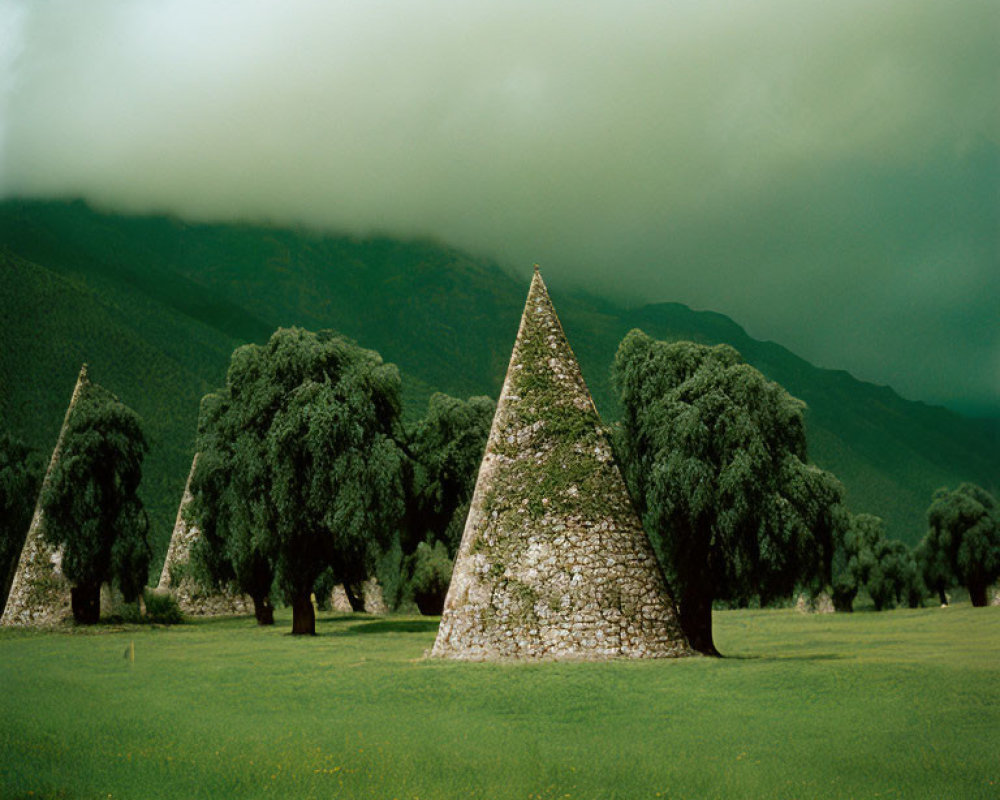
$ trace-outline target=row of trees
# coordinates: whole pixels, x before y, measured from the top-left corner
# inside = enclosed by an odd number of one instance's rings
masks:
[[[191,558],[202,583],[233,586],[253,598],[258,622],[272,623],[271,594],[274,585],[293,610],[293,634],[314,634],[315,618],[311,595],[317,587],[343,583],[354,605],[360,601],[350,590],[374,572],[379,557],[396,541],[418,577],[427,558],[417,546],[427,539],[440,541],[454,553],[493,411],[493,403],[484,397],[463,401],[441,395],[432,397],[426,418],[410,430],[402,423],[399,371],[376,354],[330,332],[313,333],[296,328],[278,330],[265,346],[247,345],[234,352],[223,389],[203,399],[197,445],[200,457],[192,479],[190,514],[202,532]]]
[[[203,529],[191,567],[202,584],[235,588],[252,596],[260,623],[273,623],[272,595],[276,592],[293,607],[293,631],[314,632],[311,598],[342,582],[354,607],[361,609],[359,586],[391,544],[397,552],[394,601],[412,600],[426,613],[440,612],[495,404],[486,396],[461,400],[441,394],[431,396],[425,417],[408,427],[401,422],[400,381],[395,366],[383,364],[378,355],[330,332],[278,330],[264,348],[252,345],[234,351],[224,388],[204,398],[199,423],[199,460],[193,482],[195,497],[190,516]],[[142,461],[148,447],[139,416],[95,383],[86,384],[67,422],[61,454],[42,492],[46,539],[63,550],[62,571],[73,584],[73,612],[77,623],[97,622],[101,583],[116,585],[127,601],[135,601],[146,583],[149,568],[148,523],[138,492]],[[38,454],[6,434],[0,440],[0,565],[5,603],[42,481],[43,464]]]
[[[311,594],[328,594],[331,586],[342,582],[356,608],[361,601],[354,588],[371,575],[387,550],[395,551],[404,586],[391,600],[407,594],[426,613],[440,611],[494,407],[490,399],[432,396],[425,417],[409,427],[402,422],[399,372],[376,354],[332,333],[281,328],[264,346],[249,345],[234,351],[224,387],[204,398],[199,421],[197,465],[189,514],[202,531],[190,566],[203,584],[234,588],[253,597],[258,622],[272,623],[275,594],[293,607],[293,633],[316,631]],[[940,593],[958,582],[968,587],[973,604],[985,604],[987,587],[1000,576],[1000,515],[991,494],[968,484],[934,495],[927,536],[915,552],[886,537],[881,519],[847,512],[840,481],[807,461],[803,404],[748,365],[730,347],[658,342],[635,330],[621,342],[613,367],[624,414],[614,441],[627,482],[677,599],[682,627],[695,649],[716,654],[710,618],[713,604],[769,603],[800,591],[830,591],[838,610],[850,610],[859,591],[867,591],[877,608],[921,602],[929,590]],[[47,538],[64,551],[63,570],[74,583],[74,611],[79,621],[96,621],[100,583],[113,581],[130,600],[143,590],[149,565],[148,524],[136,491],[147,446],[138,417],[109,393],[91,384],[69,419],[62,455],[43,492]],[[10,437],[0,443],[0,500],[35,495],[41,467]],[[19,552],[31,506],[3,518],[20,529]]]
[[[928,533],[912,551],[902,542],[887,538],[883,519],[867,514],[851,515],[840,530],[832,567],[831,594],[836,611],[851,611],[859,590],[867,591],[877,611],[903,604],[918,608],[929,595],[935,595],[943,606],[948,602],[946,590],[956,585],[967,588],[972,606],[986,606],[988,586],[1000,576],[1000,533],[997,526],[1000,510],[992,495],[977,485],[963,483],[953,490],[940,489],[935,492],[928,513]]]

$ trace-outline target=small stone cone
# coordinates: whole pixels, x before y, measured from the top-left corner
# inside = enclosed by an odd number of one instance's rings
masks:
[[[388,613],[388,608],[384,598],[383,588],[375,575],[362,582],[361,590],[365,613],[373,615],[384,615]],[[352,613],[353,609],[343,584],[337,584],[331,589],[330,604],[333,610],[342,613]]]
[[[175,567],[185,564],[189,561],[191,546],[197,538],[198,531],[196,527],[188,524],[184,518],[185,509],[193,499],[190,489],[191,482],[195,472],[198,460],[198,453],[195,453],[176,516],[175,523],[158,584],[158,590],[169,590],[173,588],[171,574]]]
[[[691,654],[679,624],[676,609],[649,541],[634,510],[591,397],[536,267],[474,492],[432,656],[474,660],[557,658],[671,657]]]
[[[51,473],[60,456],[66,430],[73,410],[79,398],[89,383],[87,365],[83,363],[61,429],[46,472],[9,594],[0,625],[19,626],[42,626],[55,624],[71,617],[71,587],[61,570],[62,553],[44,540],[44,517],[41,507],[41,498],[49,482]]]
[[[185,511],[193,499],[190,487],[199,459],[196,453],[185,485],[157,589],[158,592],[173,592],[182,612],[194,616],[238,615],[253,613],[253,604],[251,599],[245,595],[230,591],[216,592],[204,590],[189,574],[184,574],[178,582],[174,583],[174,573],[182,570],[190,561],[191,548],[200,535],[199,528],[185,519]]]

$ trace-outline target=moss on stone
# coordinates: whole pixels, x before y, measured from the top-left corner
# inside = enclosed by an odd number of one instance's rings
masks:
[[[450,591],[433,654],[457,658],[667,656],[686,653],[663,580],[614,462],[609,437],[598,416],[540,277],[535,275],[489,440],[458,559],[475,558],[472,567],[455,571],[463,585]],[[636,622],[624,630],[625,607],[631,607]],[[636,550],[641,557],[622,556]]]

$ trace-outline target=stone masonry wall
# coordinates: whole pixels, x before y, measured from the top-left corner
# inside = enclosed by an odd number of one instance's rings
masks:
[[[690,654],[656,557],[631,503],[607,437],[543,283],[536,270],[483,459],[432,656],[462,659],[669,657]]]

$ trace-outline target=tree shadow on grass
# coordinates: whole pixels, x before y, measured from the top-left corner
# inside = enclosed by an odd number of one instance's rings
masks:
[[[389,633],[429,633],[437,631],[439,624],[439,618],[431,618],[426,620],[377,620],[355,625],[335,631],[333,635],[346,636]]]
[[[756,660],[765,661],[826,661],[841,660],[851,656],[840,654],[828,653],[806,654],[775,654],[777,655],[749,653],[751,654],[723,654],[720,660],[729,661]]]
[[[317,628],[328,625],[337,626],[337,627],[355,625],[363,621],[372,619],[369,615],[360,612],[356,613],[343,613],[338,616],[321,616],[318,612],[315,620]]]

